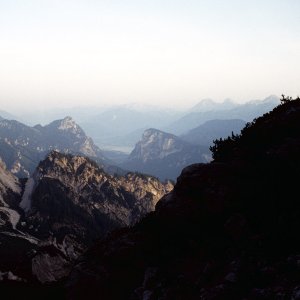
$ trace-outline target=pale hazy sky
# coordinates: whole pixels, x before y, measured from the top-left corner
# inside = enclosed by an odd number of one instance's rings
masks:
[[[0,109],[13,110],[17,107],[37,108],[55,106],[99,105],[103,103],[145,102],[153,104],[165,104],[184,105],[193,104],[200,99],[210,97],[219,101],[228,97],[240,102],[252,99],[263,98],[271,94],[300,95],[300,0],[171,0],[101,0],[0,0]]]

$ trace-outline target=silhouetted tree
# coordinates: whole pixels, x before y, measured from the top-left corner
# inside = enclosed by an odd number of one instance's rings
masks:
[[[293,100],[292,97],[288,96],[286,98],[284,94],[280,95],[282,96],[281,100],[280,98],[281,104],[284,104]]]

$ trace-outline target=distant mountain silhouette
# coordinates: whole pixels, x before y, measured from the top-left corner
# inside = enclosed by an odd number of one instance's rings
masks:
[[[226,99],[222,102],[221,103],[213,101],[213,100],[208,98],[202,100],[190,109],[189,112],[205,112],[215,110],[219,110],[221,111],[231,109],[238,106],[240,105],[234,102],[230,99]]]
[[[234,107],[230,109],[226,109],[220,110],[216,109],[207,111],[192,111],[181,118],[170,124],[163,129],[169,132],[179,135],[183,134],[190,130],[199,126],[207,121],[217,119],[241,119],[245,121],[251,121],[255,118],[258,117],[271,110],[277,105],[279,104],[279,98],[275,96],[271,96],[261,101],[251,101]]]
[[[13,120],[18,119],[17,117],[13,115],[8,112],[1,110],[0,111],[0,120],[3,119]]]
[[[161,128],[159,127],[165,126],[176,119],[176,113],[170,113],[166,110],[138,110],[133,107],[121,106],[122,107],[112,108],[102,113],[86,122],[82,122],[81,125],[88,134],[93,137],[95,141],[103,144],[120,145],[134,145],[136,142],[140,133],[147,128],[155,126]],[[138,135],[133,134],[138,130]]]
[[[220,138],[224,138],[232,134],[232,132],[235,134],[239,134],[242,128],[245,126],[246,122],[242,120],[238,119],[233,119],[231,120],[210,120],[195,128],[182,135],[181,138],[186,141],[194,144],[203,145],[211,145],[214,140]]]

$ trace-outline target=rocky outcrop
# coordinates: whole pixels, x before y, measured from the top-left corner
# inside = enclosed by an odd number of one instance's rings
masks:
[[[53,150],[39,165],[32,177],[30,177],[24,185],[0,164],[0,244],[6,244],[6,248],[0,247],[0,271],[5,272],[11,272],[24,281],[46,283],[58,281],[67,276],[76,258],[97,239],[104,236],[113,229],[132,225],[149,212],[153,211],[157,202],[168,192],[172,190],[173,186],[170,182],[162,183],[155,178],[141,174],[129,173],[125,176],[111,176],[105,173],[101,167],[87,157],[60,153]]]
[[[299,265],[300,251],[299,244],[300,208],[298,183],[300,159],[300,98],[280,106],[247,126],[240,137],[219,142],[215,150],[216,160],[209,164],[194,164],[183,170],[172,192],[159,201],[154,212],[132,228],[115,232],[90,249],[80,260],[72,272],[67,285],[70,299],[82,299],[96,294],[103,299],[297,299],[299,292]]]
[[[84,155],[92,158],[105,159],[100,149],[96,146],[91,138],[87,136],[83,130],[72,118],[68,116],[61,120],[54,121],[48,125],[43,127],[35,126],[35,128],[39,128],[43,136],[47,136],[46,147],[49,149],[59,150],[66,153],[80,153]]]
[[[18,179],[12,174],[6,170],[6,166],[4,162],[0,159],[0,224],[1,228],[6,227],[15,229],[18,222],[20,218],[20,214],[11,207],[17,207],[21,192],[21,185]]]
[[[144,131],[141,140],[138,142],[126,161],[121,166],[130,170],[135,170],[156,176],[163,180],[167,178],[175,180],[184,166],[197,162],[207,162],[210,158],[208,147],[202,146],[196,146],[184,141],[176,136],[156,129],[151,128]]]
[[[65,238],[75,239],[77,245],[88,245],[96,238],[102,236],[112,229],[132,225],[148,212],[152,211],[160,198],[172,189],[172,183],[163,184],[153,177],[130,173],[125,176],[114,177],[107,174],[97,165],[86,157],[68,155],[53,151],[42,161],[31,179],[34,183],[30,187],[30,205],[28,199],[23,198],[22,203],[28,202],[27,209],[26,227],[29,233],[35,232],[35,235],[40,237],[49,236],[49,232],[56,236],[63,245]],[[78,252],[82,251],[80,246]]]

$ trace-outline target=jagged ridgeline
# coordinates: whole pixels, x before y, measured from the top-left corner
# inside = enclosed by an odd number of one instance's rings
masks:
[[[39,282],[44,284],[58,281],[66,277],[70,271],[74,260],[98,239],[105,236],[110,230],[133,225],[147,213],[153,211],[158,200],[171,190],[174,186],[169,182],[162,183],[157,179],[150,176],[134,173],[129,173],[124,176],[112,176],[104,172],[102,168],[89,158],[78,155],[64,154],[52,150],[42,162],[41,161],[33,174],[26,182],[20,180],[8,171],[2,162],[0,167],[0,278],[11,281],[13,277],[18,281],[30,284]]]
[[[299,299],[300,217],[299,187],[300,169],[300,98],[290,101],[286,101],[271,112],[259,118],[245,128],[240,136],[230,138],[216,144],[214,151],[215,160],[208,164],[195,164],[184,169],[178,179],[173,191],[159,200],[155,211],[132,228],[114,233],[91,248],[74,268],[68,281],[68,295],[70,299],[81,299],[97,295],[102,299]]]

